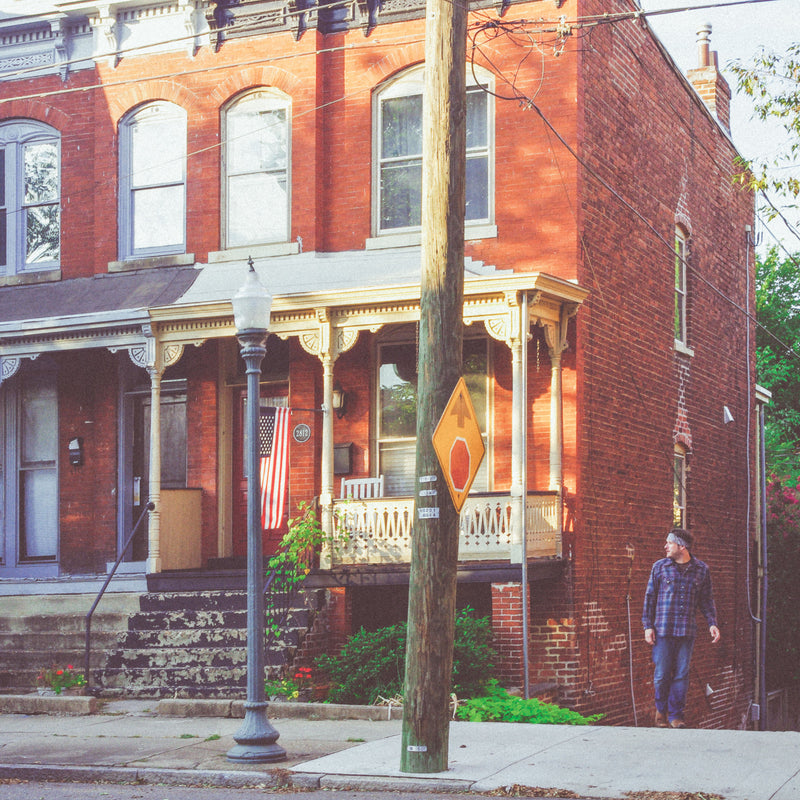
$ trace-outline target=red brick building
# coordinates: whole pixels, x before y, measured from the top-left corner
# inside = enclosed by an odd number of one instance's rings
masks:
[[[0,18],[0,145],[4,152],[3,264],[0,268],[0,429],[3,433],[0,550],[0,593],[92,592],[118,555],[149,497],[157,506],[126,552],[112,589],[133,593],[199,586],[235,574],[245,550],[242,463],[243,370],[229,301],[244,279],[249,257],[274,298],[268,353],[263,366],[262,404],[291,407],[289,509],[316,498],[324,525],[350,528],[347,545],[323,554],[310,582],[328,592],[308,647],[329,646],[358,625],[375,626],[404,617],[414,510],[414,412],[419,275],[423,7],[391,1],[321,5],[289,1],[58,3]],[[528,619],[530,683],[558,686],[561,702],[620,724],[651,717],[651,667],[639,620],[647,574],[675,520],[695,531],[697,555],[711,565],[723,637],[719,647],[699,640],[693,667],[690,723],[736,728],[747,724],[755,677],[750,551],[756,539],[752,308],[751,197],[735,187],[736,153],[729,136],[728,89],[702,39],[698,69],[683,77],[631,1],[537,0],[526,3],[475,3],[470,16],[465,287],[465,369],[488,452],[463,515],[459,600],[492,617],[504,683],[523,683],[523,619]],[[379,497],[342,505],[343,480],[383,476]],[[529,606],[522,614],[522,559],[527,563]],[[281,530],[265,532],[265,547],[273,549]]]

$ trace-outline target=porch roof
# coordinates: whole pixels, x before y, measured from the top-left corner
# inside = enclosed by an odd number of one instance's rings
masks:
[[[140,348],[149,340],[160,341],[166,346],[200,344],[207,339],[234,336],[231,298],[243,283],[247,269],[247,257],[190,266],[153,268],[31,285],[0,287],[0,363],[58,349],[109,348]],[[259,256],[253,260],[259,276],[274,298],[270,330],[282,337],[299,336],[304,349],[318,355],[327,350],[329,335],[338,330],[337,352],[351,347],[361,330],[377,330],[385,324],[419,319],[421,256],[419,247],[404,248],[327,253],[311,252],[279,256]],[[538,272],[514,272],[465,258],[465,322],[495,320],[492,335],[503,339],[510,330],[504,321],[519,292],[534,292],[536,299],[529,312],[533,321],[558,321],[562,304],[579,306],[588,292],[573,282]],[[3,366],[6,378],[12,365]]]
[[[51,324],[70,318],[82,317],[86,322],[93,317],[130,316],[132,312],[173,303],[186,293],[200,273],[194,267],[165,267],[165,268],[110,274],[100,274],[89,277],[26,285],[17,285],[0,288],[0,332],[24,330],[37,320],[47,320]]]

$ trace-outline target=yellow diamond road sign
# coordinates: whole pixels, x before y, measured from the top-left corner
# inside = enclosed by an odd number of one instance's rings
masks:
[[[485,447],[466,383],[463,377],[458,381],[433,434],[432,441],[456,510],[460,512],[485,454]]]

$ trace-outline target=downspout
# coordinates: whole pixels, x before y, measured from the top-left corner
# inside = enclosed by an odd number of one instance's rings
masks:
[[[758,555],[759,561],[757,566],[759,583],[758,608],[759,622],[758,626],[759,648],[757,667],[757,695],[759,699],[759,730],[768,730],[768,714],[766,680],[766,618],[768,586],[767,523],[766,483],[765,415],[766,411],[765,404],[761,404],[758,415],[759,440],[760,528],[760,535]]]

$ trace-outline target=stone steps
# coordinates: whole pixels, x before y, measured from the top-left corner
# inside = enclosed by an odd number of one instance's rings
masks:
[[[121,598],[117,595],[106,595],[92,619],[91,654],[91,686],[101,694],[154,698],[171,696],[188,698],[245,697],[247,633],[246,592],[233,590],[192,592],[153,592]],[[85,615],[94,598],[86,595],[32,596],[22,599],[4,597],[0,606],[0,693],[27,693],[36,686],[36,677],[43,668],[71,664],[84,671]],[[275,676],[292,660],[314,620],[314,604],[322,601],[315,590],[299,597],[272,649],[267,652],[265,660],[269,675]]]
[[[105,694],[123,693],[127,696],[152,698],[170,696],[190,698],[243,697],[246,689],[247,637],[246,592],[233,590],[207,591],[193,592],[151,592],[140,596],[140,611],[129,616],[127,632],[120,637],[116,649],[108,657],[102,669],[93,672],[93,682]],[[315,600],[312,592],[309,598],[301,596],[288,616],[279,641],[267,652],[265,660],[269,674],[277,675],[282,667],[291,660],[313,621],[313,613],[309,607]]]
[[[83,672],[85,637],[85,616],[95,598],[85,594],[54,594],[4,596],[0,602],[0,693],[28,693],[37,686],[36,679],[41,670],[55,665],[62,667],[71,664]],[[92,620],[92,638],[93,666],[101,668],[108,653],[114,650],[119,637],[125,632],[129,615],[138,609],[140,595],[133,593],[108,593],[102,599]]]

